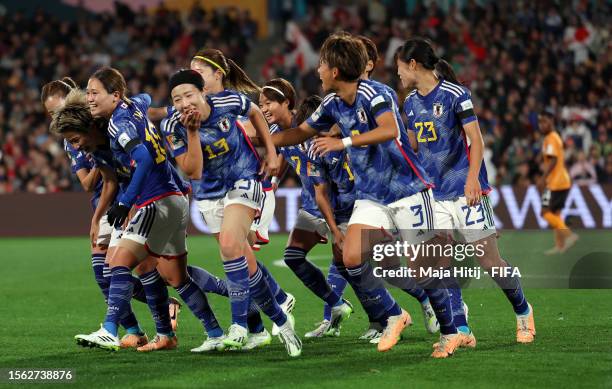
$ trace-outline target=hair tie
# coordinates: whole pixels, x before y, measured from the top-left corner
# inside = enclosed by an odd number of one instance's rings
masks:
[[[277,88],[272,86],[267,86],[267,85],[262,88],[263,89],[270,89],[276,92],[282,96],[283,98],[287,99],[285,95],[281,90]]]
[[[224,76],[228,76],[226,72],[219,64],[212,60],[206,57],[197,55],[193,57],[193,59],[197,59],[205,61],[211,64],[217,68],[222,72]]]

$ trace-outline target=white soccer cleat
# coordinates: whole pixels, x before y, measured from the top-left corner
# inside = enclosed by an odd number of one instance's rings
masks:
[[[237,324],[232,324],[229,329],[227,335],[223,341],[224,345],[228,347],[233,347],[237,349],[242,349],[246,344],[248,340],[248,330],[244,327]]]
[[[260,348],[270,344],[272,340],[271,334],[264,328],[263,332],[255,333],[250,333],[247,342],[243,348],[245,350],[251,350],[256,348]]]
[[[340,335],[340,331],[342,322],[350,317],[353,312],[353,308],[351,303],[347,300],[342,299],[343,304],[331,308],[331,322],[329,330],[324,334],[327,336],[336,337]]]
[[[469,325],[469,309],[466,303],[464,301],[463,303],[463,307],[464,313],[466,320],[466,321]]]
[[[434,311],[430,303],[428,301],[421,305],[426,330],[431,334],[437,333],[439,330],[439,324]]]
[[[383,334],[383,331],[379,331],[371,329],[369,329],[368,332],[372,331],[376,331],[371,333],[370,334],[371,338],[368,339],[370,339],[369,342],[371,344],[378,344]],[[368,333],[366,332],[367,333],[362,336],[364,336]]]
[[[297,357],[301,355],[302,347],[302,343],[300,339],[297,335],[294,329],[294,317],[289,313],[285,315],[287,316],[287,320],[279,329],[279,339],[285,346],[288,353],[290,357]]]
[[[287,299],[283,303],[279,305],[282,311],[286,314],[291,314],[293,311],[295,307],[296,300],[294,296],[290,293],[286,293],[287,297]],[[272,335],[274,336],[278,336],[279,334],[279,329],[277,325],[273,323],[272,330]]]
[[[359,337],[360,340],[371,340],[376,338],[380,338],[381,337],[383,328],[379,323],[375,322],[371,322],[369,327],[366,332]]]
[[[323,320],[322,322],[318,323],[316,328],[313,330],[304,334],[305,338],[319,338],[324,337],[330,328],[331,324],[332,323],[328,320]]]
[[[76,339],[78,345],[85,347],[96,347],[108,350],[114,351],[118,351],[120,348],[120,342],[118,337],[108,332],[101,324],[101,328],[99,330],[87,335],[80,334],[75,336],[75,341]]]
[[[191,352],[195,353],[199,353],[217,351],[223,351],[225,348],[224,340],[227,339],[225,335],[217,337],[209,337],[204,341],[202,345],[196,348],[191,349]]]
[[[573,233],[565,240],[563,247],[560,249],[560,253],[564,253],[574,246],[577,241],[578,241],[579,237],[577,234]]]

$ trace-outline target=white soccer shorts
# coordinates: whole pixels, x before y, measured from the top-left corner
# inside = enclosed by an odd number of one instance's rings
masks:
[[[121,239],[128,239],[140,244],[143,244],[150,254],[158,257],[175,258],[183,256],[187,253],[186,232],[189,215],[189,207],[187,197],[180,195],[171,195],[155,201],[138,209],[132,218],[123,234]]]
[[[438,201],[434,201],[435,215],[435,229],[440,230],[457,231],[465,243],[471,243],[485,238],[496,233],[493,216],[493,212],[488,196],[482,196],[480,203],[476,206],[468,207],[465,195],[454,200]]]

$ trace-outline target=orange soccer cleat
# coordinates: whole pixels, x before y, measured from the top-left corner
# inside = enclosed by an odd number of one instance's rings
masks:
[[[535,327],[533,310],[532,305],[528,304],[529,309],[529,313],[526,315],[517,315],[517,331],[516,338],[517,342],[522,343],[532,343],[535,339],[536,331]]]
[[[157,334],[153,340],[142,346],[137,348],[137,351],[142,352],[148,352],[162,350],[171,350],[176,348],[178,343],[177,337],[175,336],[170,337],[165,335],[161,335]]]
[[[391,316],[389,317],[387,326],[386,326],[380,339],[377,347],[378,351],[383,352],[390,350],[397,343],[400,338],[401,334],[405,327],[412,324],[412,320],[410,314],[406,311],[402,309],[401,315]]]
[[[146,334],[139,335],[137,334],[126,334],[121,338],[120,345],[121,348],[137,348],[144,345],[148,343],[148,338]]]
[[[444,335],[440,334],[440,341],[438,342],[436,347],[430,357],[437,358],[446,358],[452,355],[456,349],[460,347],[462,340],[461,334],[452,334]]]

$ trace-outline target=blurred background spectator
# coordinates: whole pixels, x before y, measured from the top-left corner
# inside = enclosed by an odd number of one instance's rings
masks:
[[[43,193],[78,189],[59,142],[47,134],[48,119],[39,101],[39,89],[47,81],[69,75],[82,86],[97,67],[111,65],[122,70],[133,94],[144,91],[151,94],[155,107],[167,104],[167,77],[176,69],[187,66],[191,55],[202,46],[219,48],[241,65],[246,66],[251,76],[258,81],[279,77],[287,78],[295,85],[300,97],[321,93],[317,72],[318,50],[327,36],[335,30],[367,35],[377,44],[381,58],[372,78],[398,88],[393,54],[407,37],[418,35],[428,37],[436,44],[437,52],[453,65],[462,83],[471,89],[486,144],[485,159],[491,182],[497,185],[512,184],[524,187],[535,183],[541,175],[541,136],[537,127],[537,113],[545,106],[551,106],[557,113],[556,127],[565,142],[567,164],[577,183],[612,182],[612,119],[610,99],[610,78],[612,74],[611,25],[610,2],[605,0],[545,1],[422,1],[414,0],[342,1],[268,0],[269,24],[272,28],[269,38],[257,41],[256,34],[261,27],[246,10],[231,6],[207,12],[196,3],[180,14],[161,5],[152,10],[135,10],[116,1],[114,12],[94,13],[79,9],[79,22],[50,16],[43,10],[28,14],[12,11],[0,16],[0,194],[24,191]],[[284,185],[296,185],[295,177],[288,177]]]

